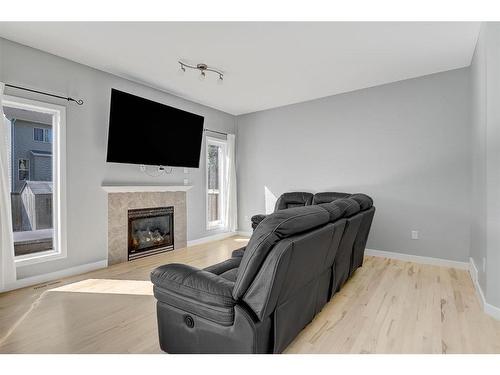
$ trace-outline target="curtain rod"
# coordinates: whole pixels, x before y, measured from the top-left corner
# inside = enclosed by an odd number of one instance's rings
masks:
[[[31,92],[39,94],[53,97],[66,100],[69,101],[67,102],[72,101],[76,103],[80,106],[84,104],[83,100],[79,99],[78,100],[70,97],[65,97],[58,95],[41,91],[31,89],[23,87],[10,84],[5,84],[5,87],[9,87],[12,88]]]
[[[218,131],[207,129],[202,129],[206,132],[210,132],[219,134],[227,136],[229,134],[227,133],[226,133]]]

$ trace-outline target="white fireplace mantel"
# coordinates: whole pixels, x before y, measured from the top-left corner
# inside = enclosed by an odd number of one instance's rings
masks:
[[[101,185],[102,189],[109,193],[123,193],[146,192],[184,192],[190,190],[194,185]]]

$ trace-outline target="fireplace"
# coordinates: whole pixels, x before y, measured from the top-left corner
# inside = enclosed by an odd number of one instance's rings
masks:
[[[174,207],[159,207],[157,208],[133,209],[128,210],[128,261],[174,249]]]

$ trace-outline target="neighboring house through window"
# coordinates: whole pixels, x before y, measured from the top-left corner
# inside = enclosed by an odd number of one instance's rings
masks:
[[[18,162],[18,173],[19,181],[25,181],[30,179],[30,175],[29,160],[27,159],[19,159]]]
[[[33,137],[34,141],[40,142],[51,143],[52,141],[52,134],[51,129],[41,128],[34,128],[33,131]]]
[[[11,163],[11,171],[10,176],[12,220],[15,260],[17,266],[32,264],[66,257],[65,182],[65,107],[26,99],[4,96],[3,107],[6,117],[10,123],[9,152]]]
[[[226,141],[214,138],[206,137],[206,157],[207,163],[206,167],[207,171],[207,229],[216,229],[224,226],[224,199],[225,193],[224,189],[225,173],[225,165]]]
[[[7,107],[7,115],[11,122],[11,135],[10,139],[11,145],[11,164],[12,168],[11,173],[13,177],[11,181],[12,192],[19,193],[24,185],[24,181],[51,181],[53,177],[52,173],[53,153],[53,140],[52,117],[50,116],[29,111],[15,111]]]

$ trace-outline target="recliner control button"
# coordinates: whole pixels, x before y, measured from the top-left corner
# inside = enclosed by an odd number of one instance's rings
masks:
[[[189,328],[193,328],[194,326],[194,320],[191,316],[187,315],[185,317],[184,315],[184,320],[186,324]]]

